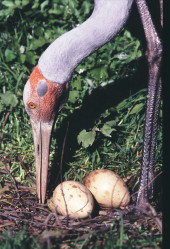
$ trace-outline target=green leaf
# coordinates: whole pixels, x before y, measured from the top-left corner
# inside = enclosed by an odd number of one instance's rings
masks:
[[[103,66],[100,66],[102,67],[95,68],[91,70],[90,69],[90,73],[94,78],[99,80],[100,79],[104,80],[108,78],[107,68]]]
[[[108,77],[107,68],[105,67],[101,67],[100,76],[102,80],[106,80]]]
[[[163,110],[161,108],[159,115],[162,119],[163,116]]]
[[[35,0],[34,2],[34,6],[33,4],[32,9],[35,9],[39,7],[39,0]]]
[[[35,49],[42,47],[45,43],[46,45],[46,39],[45,39],[42,37],[38,38],[40,39],[33,39],[30,45],[30,50],[37,50]]]
[[[51,9],[48,11],[50,15],[51,14],[58,15],[63,14],[63,9],[59,8],[55,7],[57,8]]]
[[[20,0],[15,0],[15,7],[20,7],[20,9],[22,5],[22,1]]]
[[[6,1],[2,1],[2,4],[7,7],[11,8],[15,7],[15,3],[14,5],[13,1],[5,0]]]
[[[100,79],[100,68],[95,68],[91,70],[90,69],[90,74],[97,79]]]
[[[129,106],[129,102],[126,101],[128,100],[124,100],[118,104],[116,108],[118,112],[119,111],[123,110],[123,109],[128,107]]]
[[[48,0],[44,1],[42,4],[41,2],[40,8],[41,6],[41,11],[45,11],[44,10],[46,7],[47,5],[48,7],[49,1]]]
[[[30,0],[22,0],[22,5],[25,6],[29,4]]]
[[[144,105],[144,103],[139,103],[141,104],[136,104],[132,109],[129,114],[135,114],[141,111]]]
[[[0,95],[1,104],[7,106],[15,107],[17,105],[18,101],[16,95],[12,93],[8,92],[1,94]]]
[[[112,60],[114,61],[110,64],[110,68],[112,69],[115,69],[118,63],[116,60]]]
[[[112,121],[107,121],[105,124],[111,127],[115,125],[116,125],[117,121],[118,120],[110,120]]]
[[[2,107],[5,107],[1,104],[1,100],[0,102],[0,112],[1,112],[5,109]]]
[[[76,89],[77,90],[81,90],[82,88],[82,84],[81,83],[82,79],[79,75],[72,83],[72,87]]]
[[[80,145],[81,143],[83,147],[86,148],[92,145],[95,139],[96,133],[94,130],[88,132],[84,129],[85,130],[82,130],[79,134],[77,138],[78,140],[78,142]]]
[[[26,59],[26,55],[24,54],[20,54],[19,58],[20,58],[21,63],[24,63]]]
[[[112,137],[111,136],[112,131],[115,131],[115,129],[110,127],[110,126],[106,124],[105,123],[101,129],[102,134],[108,137]]]
[[[71,91],[69,93],[69,99],[68,99],[71,103],[75,103],[79,97],[79,91],[75,90]]]
[[[37,59],[40,57],[31,52],[27,52],[26,55],[26,61],[31,64],[34,65],[35,65],[37,60]]]
[[[102,113],[100,117],[103,118],[105,118],[109,116],[110,114],[110,110],[107,109],[104,113]]]
[[[6,49],[5,52],[5,54],[6,62],[10,62],[14,60],[16,58],[16,54],[11,50],[10,49]]]

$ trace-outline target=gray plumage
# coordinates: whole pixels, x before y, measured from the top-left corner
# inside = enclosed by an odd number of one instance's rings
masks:
[[[133,0],[95,0],[95,5],[92,14],[86,21],[70,31],[64,34],[55,40],[44,52],[39,59],[38,66],[43,75],[49,80],[60,84],[64,84],[69,81],[71,77],[74,70],[80,62],[103,45],[109,41],[118,33],[125,23],[129,15],[129,11],[130,11]]]

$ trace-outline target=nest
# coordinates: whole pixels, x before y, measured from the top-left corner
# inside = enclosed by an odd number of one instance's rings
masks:
[[[154,213],[154,211],[150,209],[146,216],[146,213],[138,215],[134,214],[134,206],[126,208],[128,209],[118,210],[97,210],[93,217],[89,217],[85,219],[78,219],[76,220],[61,216],[56,211],[52,212],[48,208],[47,204],[43,205],[37,203],[36,195],[34,189],[29,187],[17,186],[17,188],[11,184],[6,184],[0,191],[0,231],[3,232],[9,229],[14,233],[18,232],[25,227],[28,234],[34,235],[38,235],[38,240],[41,242],[48,242],[53,238],[58,241],[70,241],[74,240],[78,237],[82,240],[89,233],[99,232],[103,234],[111,229],[117,231],[120,227],[120,222],[122,219],[125,227],[131,236],[136,236],[134,227],[140,224],[146,227],[155,234],[161,234],[161,213]]]

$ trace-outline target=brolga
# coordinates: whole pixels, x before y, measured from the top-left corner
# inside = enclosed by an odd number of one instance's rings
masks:
[[[46,49],[40,57],[37,65],[33,70],[25,86],[23,96],[25,107],[27,112],[30,117],[33,132],[36,164],[36,180],[37,196],[40,203],[44,203],[46,196],[47,180],[50,140],[53,126],[56,115],[60,111],[67,100],[66,96],[74,69],[88,56],[115,37],[124,26],[129,16],[133,2],[135,2],[143,25],[147,47],[146,56],[148,63],[148,93],[145,123],[143,145],[143,153],[141,165],[141,176],[137,200],[137,206],[142,206],[147,203],[151,192],[151,188],[147,187],[153,179],[154,160],[156,144],[157,124],[161,94],[161,86],[160,69],[162,54],[162,47],[160,39],[153,23],[151,17],[147,4],[145,0],[94,0],[94,9],[90,17],[84,22],[58,38]],[[162,6],[162,0],[160,0],[160,6]]]

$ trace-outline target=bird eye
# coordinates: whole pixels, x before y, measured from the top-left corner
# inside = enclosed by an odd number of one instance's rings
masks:
[[[28,106],[30,109],[35,109],[36,108],[36,104],[32,102],[30,102],[29,101]]]

